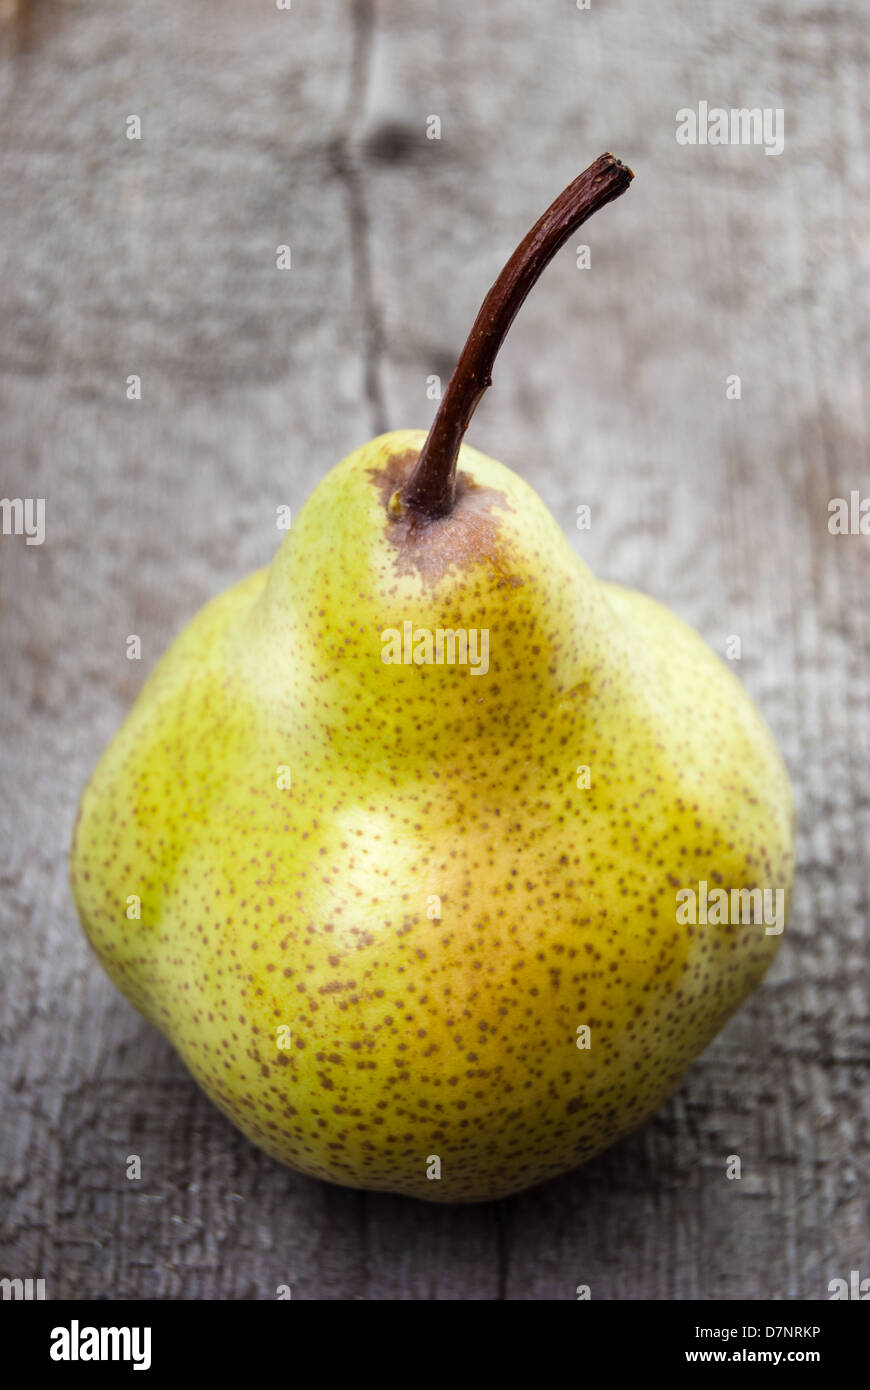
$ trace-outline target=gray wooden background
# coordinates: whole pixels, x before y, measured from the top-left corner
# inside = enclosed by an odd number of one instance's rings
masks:
[[[870,491],[868,385],[870,34],[863,0],[597,0],[584,12],[571,0],[298,0],[284,13],[270,0],[0,0],[0,496],[46,498],[45,544],[0,537],[0,877],[3,938],[1,1275],[45,1278],[48,1297],[271,1299],[285,1282],[300,1299],[570,1299],[581,1282],[598,1298],[825,1299],[830,1278],[868,1275],[868,831],[870,827],[870,537],[829,534],[828,499]],[[172,1052],[103,978],[77,927],[65,862],[78,797],[93,765],[167,641],[204,601],[274,553],[276,505],[298,506],[331,464],[379,430],[430,423],[427,376],[447,375],[484,292],[515,243],[559,189],[605,148],[635,168],[632,190],[582,231],[593,264],[578,270],[573,246],[561,252],[517,321],[469,440],[531,480],[597,572],[645,589],[674,607],[722,653],[729,633],[742,637],[741,673],[779,739],[794,779],[800,823],[794,917],[774,970],[650,1125],[584,1169],[504,1203],[458,1210],[335,1189],[284,1170],[252,1148],[203,1098]],[[675,111],[699,103],[784,108],[786,150],[677,145]],[[724,1180],[727,1154],[742,1156],[743,1180]],[[127,1154],[142,1154],[143,1181],[126,1180]],[[577,504],[592,506],[592,531],[575,531]],[[143,661],[125,659],[127,634],[142,636]],[[292,271],[275,269],[276,246],[292,246]],[[742,377],[742,400],[725,400],[728,374]],[[128,375],[142,376],[142,401],[126,400]],[[428,116],[442,118],[441,141],[426,139]],[[125,138],[131,114],[142,118],[142,140]]]

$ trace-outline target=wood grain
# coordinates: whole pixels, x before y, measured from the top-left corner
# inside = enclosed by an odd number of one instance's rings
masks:
[[[330,0],[281,12],[266,2],[38,0],[5,8],[0,26],[0,409],[3,425],[0,495],[46,498],[46,543],[0,537],[0,916],[4,943],[1,1275],[46,1278],[48,1297],[269,1299],[286,1282],[300,1299],[570,1299],[581,1282],[598,1298],[823,1299],[829,1278],[870,1273],[868,1233],[868,893],[870,825],[870,537],[829,534],[828,499],[870,490],[868,374],[868,30],[861,0],[809,3],[612,0],[581,12],[568,0],[482,4]],[[741,674],[779,739],[795,782],[800,825],[794,917],[774,970],[649,1126],[583,1170],[504,1203],[456,1211],[328,1187],[278,1168],[240,1137],[201,1096],[172,1052],[100,975],[75,921],[65,862],[78,797],[93,764],[168,640],[205,600],[274,553],[276,505],[298,506],[330,465],[379,429],[430,423],[427,376],[447,377],[481,298],[512,248],[553,196],[602,149],[613,149],[638,175],[626,199],[582,230],[592,269],[577,270],[573,248],[562,250],[518,319],[468,439],[532,481],[595,571],[664,599],[722,652],[729,633],[742,637]],[[786,149],[678,146],[674,112],[697,103],[784,108]],[[275,248],[292,245],[292,272],[275,271]],[[592,506],[592,531],[574,530],[577,504]],[[142,636],[142,663],[125,659],[127,634]],[[728,1153],[742,1156],[743,1180],[725,1181]],[[142,1182],[124,1176],[129,1153],[142,1155]],[[742,400],[725,400],[727,374],[742,377]],[[142,401],[125,399],[128,375],[142,376]],[[126,139],[127,115],[141,116],[142,140]],[[431,114],[442,119],[441,141],[425,138]]]

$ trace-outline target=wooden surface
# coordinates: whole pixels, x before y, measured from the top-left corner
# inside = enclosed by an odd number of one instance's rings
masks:
[[[46,497],[45,544],[0,538],[2,1038],[2,1276],[44,1277],[49,1297],[272,1299],[282,1283],[299,1299],[570,1299],[581,1282],[598,1298],[824,1299],[830,1278],[870,1273],[868,1237],[868,841],[870,837],[870,538],[828,533],[828,499],[870,489],[868,383],[868,29],[862,0],[608,1],[581,13],[571,1],[293,0],[293,11],[227,0],[4,0],[0,10],[0,397],[3,496]],[[605,148],[628,160],[638,175],[627,196],[584,228],[592,269],[577,270],[573,246],[562,251],[518,319],[469,440],[533,482],[593,569],[664,599],[722,653],[729,633],[742,638],[741,674],[779,739],[794,779],[800,826],[793,919],[774,969],[650,1125],[584,1169],[502,1204],[453,1210],[333,1188],[280,1169],[235,1132],[199,1092],[169,1047],[103,978],[77,926],[65,866],[77,800],[90,770],[168,640],[203,602],[274,553],[276,505],[297,507],[331,464],[381,428],[429,424],[428,375],[447,375],[480,300],[506,256],[554,194]],[[675,110],[698,103],[783,107],[786,150],[677,145]],[[592,531],[575,531],[577,504],[592,506]],[[143,661],[125,659],[127,634],[142,636]],[[127,1154],[142,1155],[142,1182],[126,1180]],[[729,1153],[742,1156],[743,1180],[724,1179]],[[727,374],[741,375],[742,400],[725,400]],[[280,243],[292,245],[292,271],[274,268]],[[142,117],[142,140],[125,138],[127,115]],[[125,381],[141,375],[142,402],[127,401]],[[442,140],[426,140],[426,117],[441,116]]]

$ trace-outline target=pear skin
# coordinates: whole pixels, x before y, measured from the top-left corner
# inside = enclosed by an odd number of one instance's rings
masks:
[[[86,934],[110,978],[171,1042],[206,1093],[247,1136],[284,1164],[332,1182],[448,1203],[504,1197],[584,1162],[650,1117],[768,969],[781,940],[781,920],[689,921],[685,904],[702,891],[778,890],[787,911],[793,875],[793,804],[785,767],[760,715],[732,673],[683,622],[650,598],[594,578],[535,493],[512,471],[464,445],[459,452],[451,512],[426,521],[388,511],[416,468],[426,434],[407,430],[379,437],[339,463],[310,496],[269,567],[207,605],[166,651],[82,796],[70,864],[75,900]],[[487,664],[435,659],[437,632],[488,633]],[[411,660],[388,658],[411,623]]]

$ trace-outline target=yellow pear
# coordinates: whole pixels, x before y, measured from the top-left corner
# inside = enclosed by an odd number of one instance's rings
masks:
[[[86,933],[105,969],[131,1002],[169,1038],[207,1094],[257,1145],[294,1168],[338,1183],[444,1201],[484,1200],[512,1193],[579,1164],[648,1118],[767,970],[781,938],[793,875],[793,807],[785,768],[759,714],[731,672],[686,625],[649,597],[595,579],[535,493],[512,471],[461,443],[504,333],[544,265],[587,216],[627,188],[632,173],[607,154],[571,184],[526,237],[485,301],[430,431],[383,434],[335,466],[309,498],[270,566],[205,606],[161,659],[83,794],[71,857],[74,894]]]

